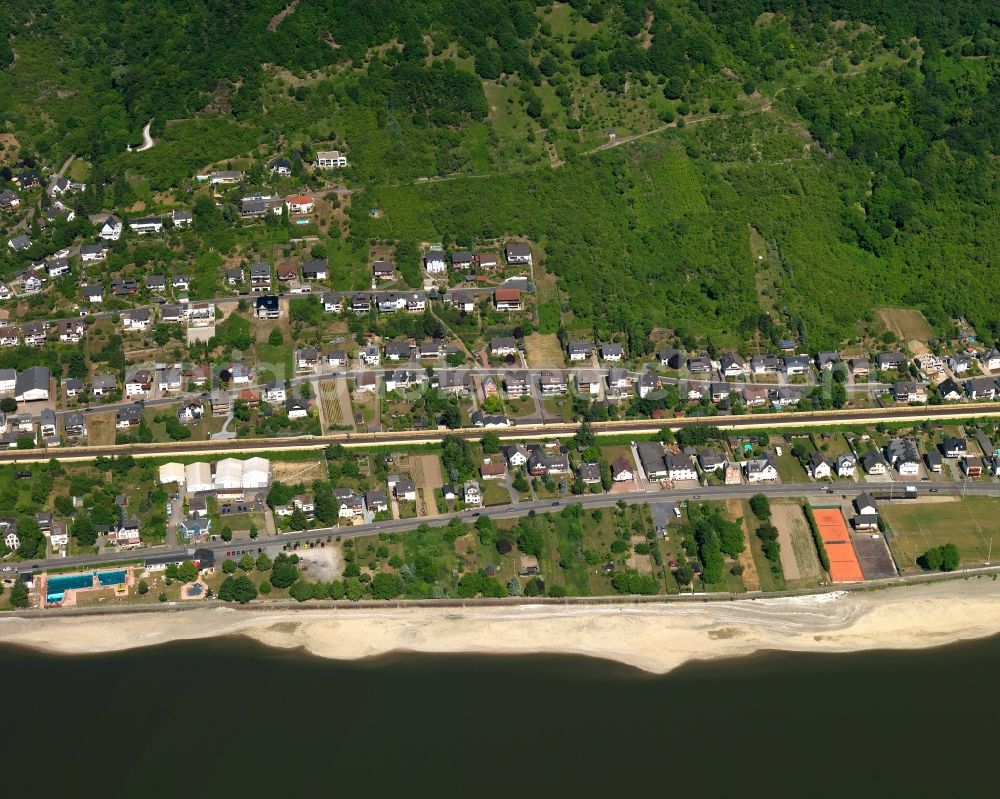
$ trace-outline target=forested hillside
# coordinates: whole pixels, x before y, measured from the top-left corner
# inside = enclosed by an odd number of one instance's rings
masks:
[[[370,237],[462,241],[508,234],[531,236],[546,248],[546,268],[561,279],[566,324],[603,326],[627,333],[637,348],[655,326],[726,342],[793,333],[815,348],[850,338],[876,306],[918,306],[941,332],[957,314],[967,316],[987,338],[1000,338],[1000,290],[994,277],[1000,245],[997,156],[1000,145],[1000,10],[986,0],[817,0],[655,0],[540,2],[529,0],[299,0],[93,0],[6,0],[0,14],[0,118],[26,158],[57,166],[72,153],[92,164],[91,181],[80,211],[121,207],[138,191],[157,192],[181,185],[200,169],[242,158],[258,166],[278,152],[306,154],[320,142],[349,152],[348,185],[365,193],[354,206],[350,235],[358,247]],[[145,153],[124,152],[150,118],[158,145]],[[639,133],[641,141],[605,149]]]

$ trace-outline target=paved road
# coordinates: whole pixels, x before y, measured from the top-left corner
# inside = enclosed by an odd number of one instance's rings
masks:
[[[877,490],[887,488],[870,484],[832,485],[833,492],[827,492],[819,483],[804,484],[719,486],[669,490],[636,491],[618,494],[585,495],[557,500],[536,500],[510,505],[448,513],[433,517],[389,520],[371,524],[348,527],[327,527],[281,534],[263,539],[238,538],[230,542],[214,541],[198,547],[211,549],[219,560],[224,559],[228,553],[262,549],[337,536],[345,539],[365,536],[374,533],[405,533],[422,525],[441,526],[457,517],[469,522],[480,515],[501,519],[523,517],[532,511],[539,512],[553,511],[571,504],[579,504],[586,508],[600,508],[614,506],[620,501],[632,504],[651,502],[674,502],[702,499],[718,500],[750,497],[760,492],[772,498],[827,498],[839,500],[844,491],[850,498],[864,490]],[[19,569],[40,569],[117,562],[154,555],[191,553],[195,547],[171,547],[163,546],[122,553],[110,552],[97,555],[39,560],[18,564]],[[952,494],[1000,496],[1000,483],[970,483],[938,486],[938,494]],[[921,485],[921,490],[926,493],[927,485]]]
[[[128,454],[138,457],[152,457],[316,449],[335,443],[353,447],[432,444],[440,442],[442,436],[448,434],[476,440],[484,434],[482,428],[461,428],[456,430],[418,431],[385,431],[374,433],[334,432],[320,436],[267,439],[239,439],[224,441],[197,441],[74,447],[59,450],[8,450],[0,452],[0,462],[26,463],[49,460],[53,457],[68,461]],[[772,413],[735,416],[689,417],[659,420],[637,419],[592,423],[596,435],[631,435],[654,434],[667,426],[673,429],[709,423],[724,430],[753,430],[786,428],[805,429],[811,426],[868,425],[884,422],[920,422],[930,419],[974,419],[1000,416],[1000,403],[983,405],[971,404],[945,406],[860,409],[806,413]],[[503,440],[522,440],[533,438],[563,437],[574,435],[580,427],[575,423],[552,423],[514,426],[492,430]]]

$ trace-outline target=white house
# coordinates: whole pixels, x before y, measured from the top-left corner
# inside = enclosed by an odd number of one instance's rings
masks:
[[[830,478],[832,474],[833,465],[830,459],[821,452],[814,450],[810,455],[807,462],[807,470],[811,478],[818,480]]]
[[[748,483],[772,482],[778,479],[778,472],[774,463],[767,457],[759,459],[754,459],[746,462],[745,467],[745,471]]]
[[[150,308],[137,308],[122,316],[122,321],[124,330],[129,331],[144,331],[148,330],[151,324],[152,314]]]
[[[696,480],[698,476],[695,468],[691,460],[687,456],[668,453],[665,458],[668,479],[672,481],[691,480]]]
[[[15,550],[20,546],[20,542],[16,532],[16,522],[12,519],[10,520],[0,520],[0,535],[2,535],[4,542],[11,551]]]
[[[131,230],[140,235],[144,235],[150,233],[158,233],[162,231],[163,227],[163,220],[159,217],[142,217],[132,220],[128,223]]]
[[[83,262],[91,262],[104,260],[106,256],[106,250],[105,245],[99,243],[97,244],[85,244],[80,246],[79,251],[80,257]]]
[[[122,222],[114,216],[109,216],[103,224],[98,234],[100,238],[109,241],[116,241],[120,238],[123,228]]]
[[[447,270],[447,265],[444,251],[433,250],[424,255],[424,265],[425,271],[429,274],[444,274]]]
[[[17,373],[15,369],[0,369],[0,394],[14,393],[17,379]]]
[[[283,383],[272,381],[265,386],[262,397],[265,402],[272,404],[284,403],[287,398],[287,393]]]
[[[849,453],[838,455],[837,462],[837,476],[843,478],[853,477],[855,475],[857,460],[853,454]]]
[[[992,348],[979,355],[979,360],[983,371],[989,372],[1000,369],[1000,351],[996,348]]]
[[[634,471],[632,465],[628,459],[623,456],[614,461],[611,467],[612,477],[613,482],[627,482],[634,479]]]
[[[512,242],[505,247],[505,256],[508,264],[515,265],[532,264],[532,256],[529,244],[518,242]]]
[[[483,499],[481,489],[478,483],[473,480],[468,480],[463,487],[464,501],[467,506],[472,507],[478,507],[482,506]]]
[[[348,163],[346,156],[337,151],[317,151],[317,166],[321,169],[327,170],[347,167]]]
[[[303,400],[289,398],[285,402],[285,407],[286,413],[289,419],[298,419],[308,417],[308,403]]]

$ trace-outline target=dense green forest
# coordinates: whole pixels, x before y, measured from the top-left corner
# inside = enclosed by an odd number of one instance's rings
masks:
[[[324,143],[344,147],[352,157],[347,179],[367,193],[354,207],[350,234],[358,244],[372,237],[464,241],[506,235],[525,235],[540,243],[566,297],[564,325],[624,331],[639,349],[654,326],[731,343],[792,333],[814,348],[851,337],[880,304],[918,306],[940,333],[955,315],[966,315],[988,341],[1000,339],[999,292],[993,275],[1000,246],[997,155],[1000,148],[1000,6],[981,0],[798,0],[574,0],[568,4],[521,0],[306,0],[290,5],[284,0],[99,0],[83,5],[64,0],[7,0],[0,13],[0,105],[4,131],[16,135],[23,155],[55,166],[72,153],[93,165],[88,206],[114,207],[137,179],[157,191],[175,186],[205,166]],[[124,152],[150,118],[158,145],[145,153]],[[628,146],[597,152],[613,127],[620,137],[662,130]],[[449,175],[446,183],[414,180]]]

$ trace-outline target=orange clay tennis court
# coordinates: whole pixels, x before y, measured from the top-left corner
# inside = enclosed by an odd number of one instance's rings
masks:
[[[859,562],[850,539],[850,534],[840,509],[816,509],[812,511],[830,561],[830,573],[832,582],[849,582],[860,581],[864,579]]]

